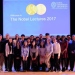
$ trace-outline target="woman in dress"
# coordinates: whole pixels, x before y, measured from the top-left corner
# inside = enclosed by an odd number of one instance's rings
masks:
[[[45,56],[46,52],[45,43],[43,40],[40,42],[39,53],[40,61],[39,59],[40,65],[41,68],[42,66],[42,71],[45,71],[46,66],[45,63]]]

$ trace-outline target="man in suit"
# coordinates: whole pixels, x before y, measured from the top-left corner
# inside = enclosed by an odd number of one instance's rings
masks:
[[[0,71],[4,70],[2,69],[4,60],[4,53],[3,44],[2,35],[0,33]]]
[[[75,35],[72,35],[72,40],[73,41],[69,42],[68,48],[68,52],[70,59],[70,71],[73,71],[74,67],[75,55]]]
[[[5,47],[6,43],[8,43],[10,36],[9,34],[6,34],[6,36],[4,40],[3,41],[3,47],[5,51]],[[4,54],[5,64],[5,70],[6,72],[8,70],[7,63],[8,65],[7,61],[7,57],[5,56],[5,52],[4,50]]]

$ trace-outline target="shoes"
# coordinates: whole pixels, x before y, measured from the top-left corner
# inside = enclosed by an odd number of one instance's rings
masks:
[[[73,71],[73,69],[68,70],[71,71]]]
[[[19,72],[20,70],[21,69],[17,69],[15,70]]]
[[[5,69],[5,71],[8,71],[8,69]]]
[[[8,72],[12,72],[12,70],[8,70]]]
[[[62,68],[62,72],[66,71],[65,70],[65,68]]]
[[[56,69],[53,70],[56,72]]]
[[[53,72],[52,68],[50,71],[51,72]]]
[[[23,70],[23,72],[27,72],[27,70]]]

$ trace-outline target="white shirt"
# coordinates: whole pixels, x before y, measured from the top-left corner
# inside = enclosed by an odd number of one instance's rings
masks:
[[[7,57],[9,54],[13,54],[12,50],[11,51],[7,42],[5,47],[5,53]],[[11,46],[12,47],[12,46]],[[11,49],[12,49],[12,48]]]
[[[60,44],[58,42],[54,42],[56,43],[53,43],[53,55],[55,54],[59,54],[57,55],[60,56],[61,50]]]

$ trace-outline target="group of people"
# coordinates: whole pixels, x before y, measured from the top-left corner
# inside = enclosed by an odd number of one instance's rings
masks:
[[[5,65],[5,71],[12,71],[13,64],[14,66],[15,71],[60,71],[60,70],[64,71],[68,70],[68,66],[70,65],[70,70],[68,71],[73,71],[74,67],[75,55],[75,35],[72,35],[72,39],[70,35],[64,36],[65,35],[59,36],[61,35],[53,36],[52,36],[48,33],[46,33],[44,38],[42,34],[38,35],[40,36],[34,37],[32,34],[31,36],[26,38],[24,34],[22,34],[20,38],[18,34],[15,35],[15,38],[10,38],[10,35],[8,34],[7,33],[5,38],[4,39],[0,33],[0,71],[4,70],[3,69],[2,66],[3,68],[3,62]]]

